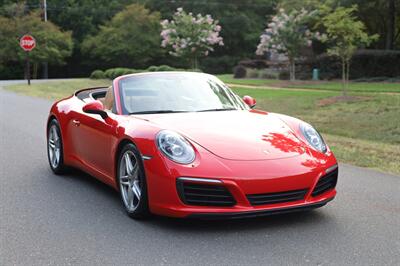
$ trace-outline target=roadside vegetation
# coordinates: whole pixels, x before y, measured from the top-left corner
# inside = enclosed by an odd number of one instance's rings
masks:
[[[325,82],[315,87],[307,85],[297,85],[303,90],[296,90],[289,88],[279,88],[270,80],[262,80],[248,79],[232,80],[230,75],[219,76],[228,83],[237,84],[233,89],[239,96],[250,95],[257,100],[257,108],[271,112],[281,113],[297,117],[311,123],[321,132],[340,162],[348,163],[364,167],[368,167],[395,174],[400,174],[400,165],[396,159],[400,157],[400,83],[368,83],[369,87],[363,87],[358,83],[349,83],[349,94],[345,101],[341,100],[341,82]],[[9,90],[33,96],[56,100],[71,95],[75,90],[86,87],[107,86],[111,84],[110,80],[73,79],[64,81],[53,81],[45,83],[35,83],[30,86],[24,85],[13,85],[5,88]],[[240,87],[241,84],[256,86],[262,86],[257,88]],[[267,83],[276,87],[272,88],[263,87]],[[374,91],[387,92],[385,93],[375,93]]]
[[[342,85],[341,81],[310,81],[312,80],[303,81],[299,80],[290,82],[288,81],[273,79],[236,79],[230,74],[218,75],[218,77],[224,82],[228,84],[232,87],[240,87],[240,85],[251,86],[256,86],[261,89],[274,87],[281,88],[288,88],[322,90],[337,91],[342,91]],[[394,92],[400,93],[400,82],[358,82],[354,81],[348,83],[348,92]]]
[[[55,81],[41,82],[34,83],[29,86],[25,84],[17,85],[12,85],[5,88],[6,89],[19,93],[31,96],[50,99],[53,100],[58,100],[71,95],[77,90],[84,88],[106,86],[112,85],[110,80],[102,79],[95,80],[89,79],[70,79],[62,81],[59,80]]]

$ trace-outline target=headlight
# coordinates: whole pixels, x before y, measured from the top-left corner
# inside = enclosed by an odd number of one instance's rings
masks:
[[[157,135],[156,140],[157,146],[161,152],[165,155],[170,159],[178,163],[183,164],[188,164],[194,161],[195,157],[195,153],[193,148],[186,139],[177,133],[172,131],[166,130],[161,130]]]
[[[315,131],[315,129],[310,125],[305,123],[300,125],[300,128],[303,135],[311,146],[315,149],[323,153],[325,153],[327,151],[327,147],[323,139],[316,129]]]

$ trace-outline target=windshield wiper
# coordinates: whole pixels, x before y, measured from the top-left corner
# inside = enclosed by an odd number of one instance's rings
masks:
[[[167,110],[154,110],[150,111],[142,111],[129,113],[130,115],[143,114],[154,114],[171,113],[179,113],[186,112],[188,111],[183,111]]]
[[[202,112],[215,111],[225,111],[238,110],[235,108],[217,108],[213,109],[208,109],[196,111],[198,112]]]

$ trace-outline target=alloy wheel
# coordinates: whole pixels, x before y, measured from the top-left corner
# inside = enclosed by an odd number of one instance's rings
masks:
[[[48,137],[48,149],[50,162],[53,169],[57,168],[59,166],[61,153],[61,141],[56,125],[52,125],[49,130]]]
[[[140,202],[142,192],[140,178],[140,169],[138,160],[135,154],[131,151],[127,150],[121,158],[119,173],[119,181],[122,198],[126,208],[129,212],[133,212],[138,206]]]

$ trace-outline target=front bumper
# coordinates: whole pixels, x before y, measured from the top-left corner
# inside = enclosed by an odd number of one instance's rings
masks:
[[[240,218],[260,216],[318,208],[323,206],[334,198],[336,194],[335,186],[320,193],[315,193],[319,181],[333,169],[337,169],[337,162],[333,155],[329,156],[323,160],[311,160],[309,156],[300,156],[293,158],[267,161],[251,161],[243,162],[223,160],[212,157],[208,160],[206,154],[202,154],[202,161],[198,164],[180,166],[161,160],[156,157],[145,162],[150,211],[155,214],[166,216],[182,218],[196,218],[209,219]],[[234,199],[234,206],[198,206],[188,203],[181,195],[177,185],[177,179],[184,177],[195,179],[201,179],[218,180],[230,193]],[[306,190],[305,194],[299,199],[281,202],[262,204],[256,204],[249,199],[250,195],[268,194],[279,192],[289,192],[298,190]]]

